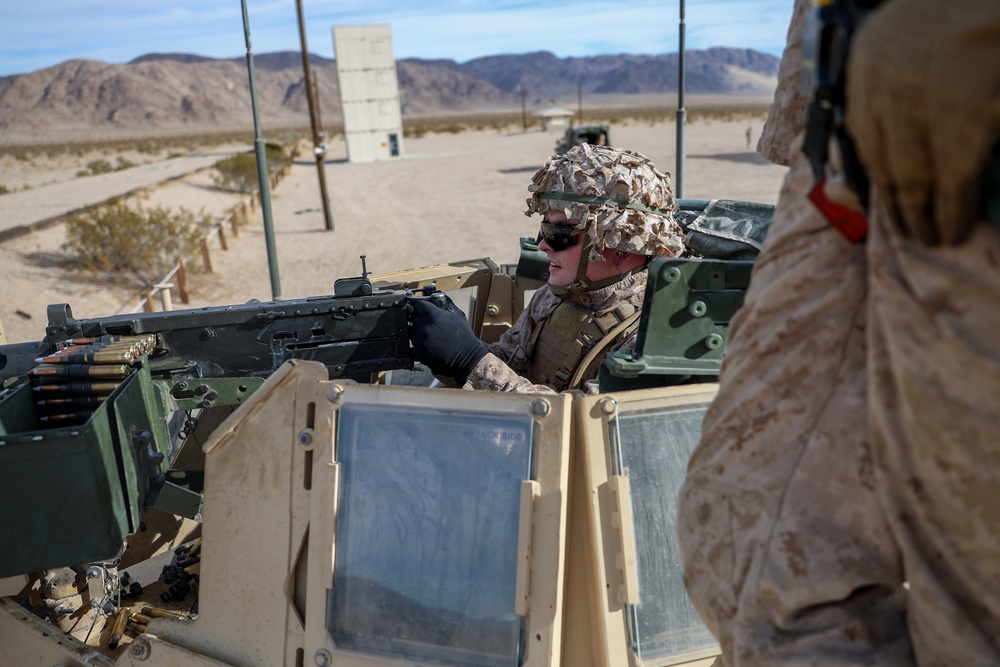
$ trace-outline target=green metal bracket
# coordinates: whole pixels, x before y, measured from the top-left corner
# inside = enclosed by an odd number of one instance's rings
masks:
[[[166,481],[161,488],[156,500],[152,506],[160,510],[200,522],[202,521],[202,512],[203,498],[202,494],[170,481]]]
[[[601,390],[607,390],[678,383],[686,380],[688,376],[714,376],[718,374],[726,346],[729,321],[742,304],[754,263],[749,261],[733,261],[690,259],[657,259],[651,264],[636,348],[609,354],[604,360],[601,371]]]
[[[240,377],[238,378],[202,378],[171,380],[152,380],[165,398],[168,411],[182,411],[228,405],[237,405],[242,403],[263,384],[264,378],[258,377]]]

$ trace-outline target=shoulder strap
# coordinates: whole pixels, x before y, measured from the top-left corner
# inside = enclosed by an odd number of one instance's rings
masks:
[[[576,388],[579,384],[584,373],[602,351],[613,343],[618,336],[629,329],[633,324],[635,324],[641,315],[641,309],[637,309],[636,311],[622,321],[612,329],[599,341],[592,347],[581,361],[566,388]]]

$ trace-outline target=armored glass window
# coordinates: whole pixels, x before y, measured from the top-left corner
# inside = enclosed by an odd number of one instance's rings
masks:
[[[337,648],[437,664],[516,667],[522,661],[524,619],[514,613],[521,481],[532,478],[533,421],[530,408],[504,413],[453,411],[401,405],[345,404],[339,413],[336,458],[341,467],[334,584],[329,596],[328,630]]]
[[[679,550],[676,540],[677,497],[683,481],[689,457],[700,436],[700,426],[708,405],[707,401],[689,404],[621,411],[608,422],[612,474],[627,477],[630,488],[639,602],[626,605],[625,618],[629,648],[645,665],[672,665],[678,658],[691,659],[718,650],[716,642],[701,620],[687,597],[683,582]]]

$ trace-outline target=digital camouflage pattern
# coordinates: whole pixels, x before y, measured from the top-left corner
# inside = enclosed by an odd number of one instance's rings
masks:
[[[589,260],[604,261],[602,251],[608,248],[646,256],[679,256],[684,249],[684,235],[672,214],[678,207],[669,176],[656,168],[649,158],[636,151],[584,144],[571,149],[564,154],[551,157],[533,177],[528,189],[533,194],[527,200],[525,215],[544,214],[550,210],[561,210],[569,219],[578,220],[577,227],[586,231],[590,244]]]
[[[804,32],[807,13],[812,10],[813,0],[795,0],[792,18],[787,35],[787,41],[779,66],[777,87],[756,150],[765,158],[774,163],[788,166],[793,159],[791,144],[806,123],[807,111],[810,99],[803,80],[803,69]]]
[[[866,350],[866,247],[848,243],[805,197],[814,182],[812,167],[794,142],[792,168],[782,186],[778,206],[743,305],[731,322],[719,393],[710,406],[678,500],[678,532],[686,587],[692,602],[723,648],[722,664],[728,667],[839,665],[907,666],[912,664],[906,630],[906,595],[899,555],[878,498],[871,446],[867,431]],[[839,203],[858,205],[844,187],[827,193],[842,196]]]
[[[861,109],[848,108],[848,127],[858,141],[859,155],[873,182],[870,237],[868,245],[868,373],[872,446],[878,490],[900,552],[909,590],[908,619],[917,665],[1000,665],[1000,446],[1000,351],[996,337],[1000,320],[1000,230],[982,215],[979,186],[989,150],[1000,145],[1000,3],[995,0],[895,0],[888,2],[860,28],[848,72],[848,95],[865,96]]]
[[[535,292],[528,306],[514,325],[497,342],[486,346],[490,353],[479,362],[467,379],[464,388],[469,389],[523,393],[557,393],[551,386],[534,384],[517,372],[526,366],[525,347],[534,329],[544,314],[561,299],[546,285]],[[646,272],[638,272],[610,286],[583,293],[583,305],[592,309],[599,314],[609,311],[622,301],[627,301],[641,308],[647,280]],[[608,352],[634,347],[637,335],[633,334],[619,343],[609,348]],[[597,379],[586,378],[582,389],[588,393],[598,393]]]
[[[1000,483],[1000,421],[995,403],[1000,392],[1000,350],[995,341],[1000,319],[1000,231],[976,214],[968,177],[984,168],[983,148],[999,140],[1000,3],[990,0],[892,0],[875,12],[858,32],[848,70],[848,123],[873,183],[867,244],[850,244],[822,218],[805,196],[814,183],[809,164],[792,144],[792,165],[742,310],[733,318],[718,396],[709,409],[679,499],[678,527],[687,592],[723,647],[723,665],[976,665],[1000,665],[1000,505],[994,500]],[[827,185],[826,195],[846,206],[850,192]]]
[[[992,151],[1000,151],[1000,3],[996,0],[909,0],[904,3],[888,2],[858,30],[847,79],[848,99],[864,100],[864,104],[847,106],[847,125],[874,185],[887,205],[886,210],[899,228],[928,245],[961,243],[979,219],[985,162]]]

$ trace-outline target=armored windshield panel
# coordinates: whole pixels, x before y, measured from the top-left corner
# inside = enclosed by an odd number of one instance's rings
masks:
[[[541,489],[536,463],[540,413],[549,414],[533,397],[512,398],[449,390],[421,391],[384,388],[373,392],[350,388],[337,416],[335,455],[340,472],[336,526],[334,580],[328,599],[328,631],[335,648],[384,658],[437,664],[516,667],[526,660],[527,603],[518,605],[530,563],[519,564],[526,548],[524,529],[532,530],[532,503]],[[541,550],[552,556],[551,571],[559,571],[558,548]],[[562,529],[556,522],[553,547]],[[553,451],[561,448],[558,443],[549,442]],[[553,618],[543,620],[550,629]]]
[[[580,429],[591,491],[599,498],[596,514],[591,517],[591,528],[604,548],[603,566],[599,565],[597,590],[608,590],[605,624],[609,657],[611,664],[629,664],[662,667],[716,655],[719,647],[689,601],[684,588],[676,529],[677,497],[686,473],[688,459],[699,438],[703,416],[718,387],[714,383],[601,395],[583,399]],[[615,530],[614,515],[631,520],[630,525]]]

